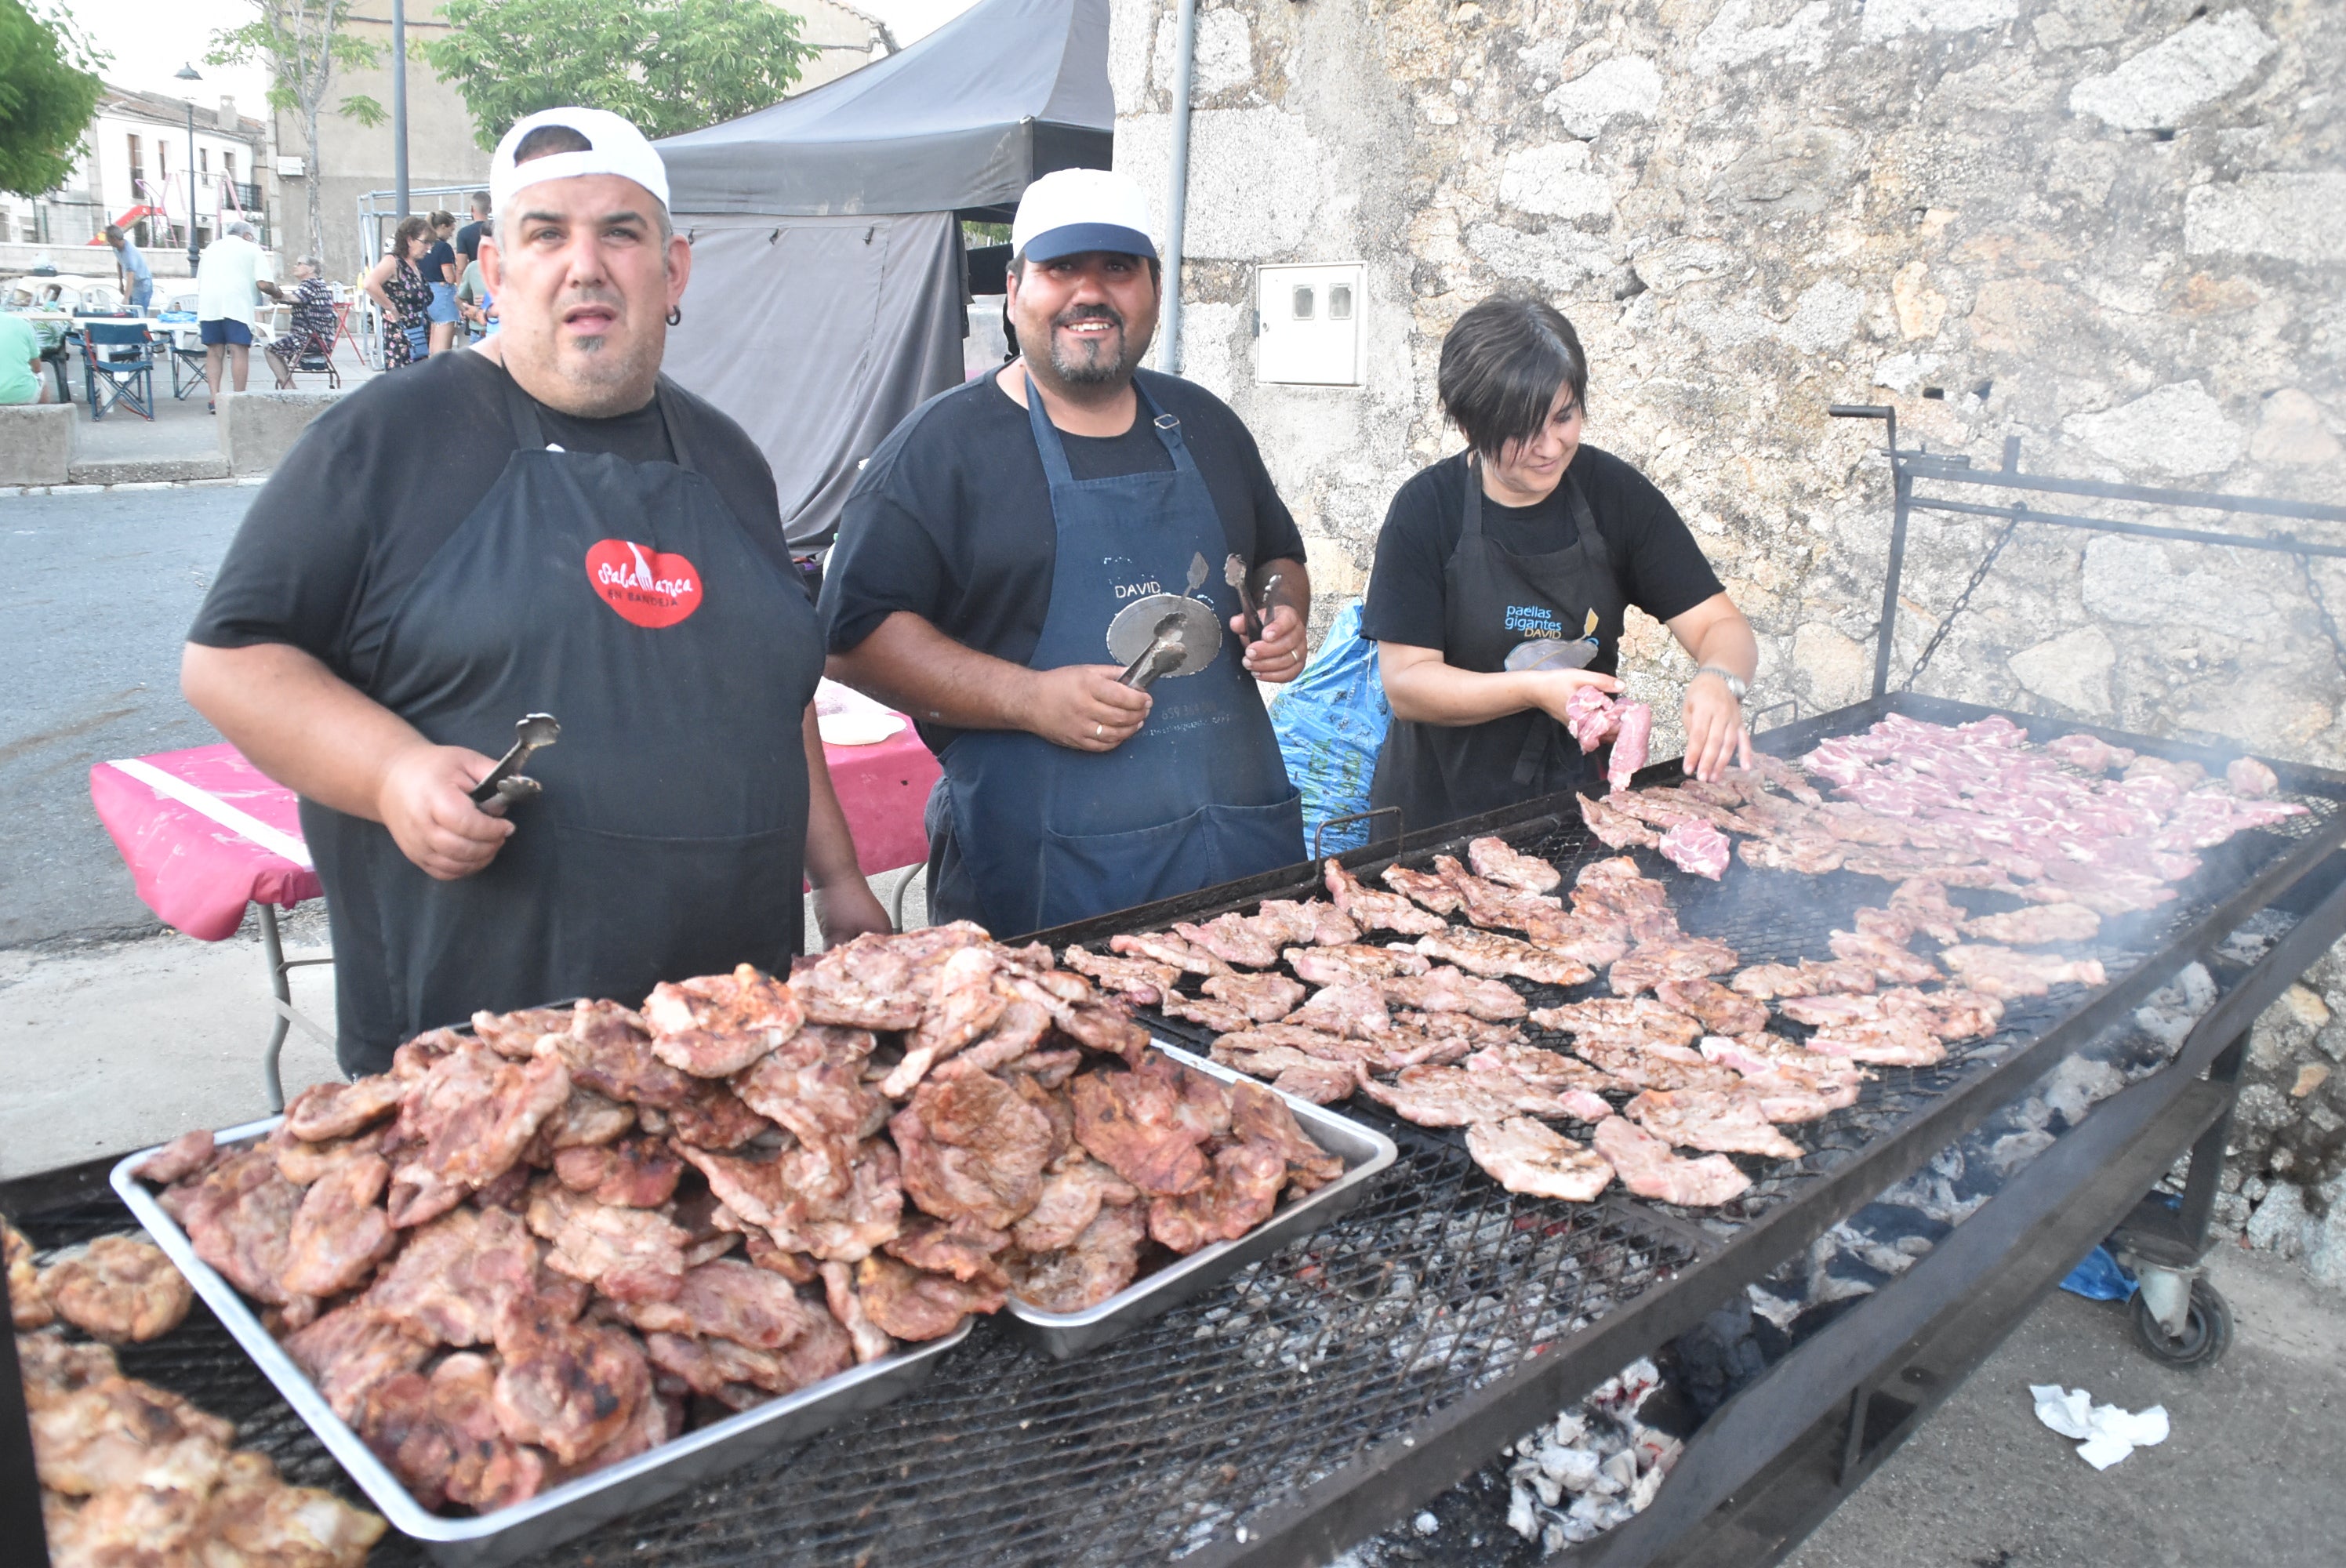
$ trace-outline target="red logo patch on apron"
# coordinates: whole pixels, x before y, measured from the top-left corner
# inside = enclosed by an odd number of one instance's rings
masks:
[[[701,603],[703,585],[694,565],[682,555],[657,552],[626,540],[606,539],[593,545],[586,555],[586,573],[594,590],[622,617],[636,626],[655,629],[673,626],[690,616]]]

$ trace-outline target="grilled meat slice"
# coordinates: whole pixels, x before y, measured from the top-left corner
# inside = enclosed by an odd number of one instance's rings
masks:
[[[502,1346],[503,1364],[493,1384],[492,1404],[501,1428],[509,1439],[544,1448],[563,1464],[575,1466],[605,1447],[636,1418],[641,1405],[653,1397],[649,1367],[635,1337],[622,1330],[584,1322],[537,1325]]]
[[[919,1341],[940,1338],[951,1332],[969,1312],[997,1312],[1006,1293],[978,1281],[962,1282],[946,1276],[921,1271],[885,1255],[874,1254],[858,1264],[854,1283],[865,1314],[875,1326],[898,1339]]]
[[[1391,975],[1424,973],[1432,966],[1427,960],[1402,945],[1383,947],[1355,943],[1311,948],[1287,948],[1281,955],[1300,979],[1312,985],[1331,986],[1353,981],[1380,980]]]
[[[1322,1105],[1335,1104],[1350,1096],[1366,1073],[1356,1061],[1338,1061],[1317,1056],[1286,1044],[1266,1044],[1255,1050],[1233,1043],[1247,1040],[1247,1034],[1226,1035],[1215,1044],[1211,1055],[1216,1062],[1270,1083],[1278,1091]]]
[[[709,975],[656,985],[641,1008],[641,1016],[654,1032],[652,1051],[661,1060],[680,1070],[705,1078],[727,1077],[743,1069],[794,1034],[806,1020],[804,1010],[790,986],[744,962],[729,975]]]
[[[178,1396],[139,1380],[112,1375],[69,1392],[51,1394],[30,1412],[29,1425],[38,1481],[44,1488],[71,1496],[87,1496],[117,1488],[185,1492],[200,1497],[214,1484],[224,1465],[235,1428]]]
[[[1667,1144],[1624,1117],[1614,1115],[1596,1125],[1591,1141],[1596,1152],[1610,1165],[1629,1191],[1640,1196],[1689,1207],[1711,1207],[1731,1201],[1749,1188],[1751,1183],[1724,1155],[1713,1154],[1691,1161],[1674,1155]]]
[[[677,1151],[703,1172],[716,1196],[739,1217],[764,1228],[780,1248],[825,1260],[854,1262],[895,1236],[901,1228],[905,1191],[897,1145],[875,1136],[857,1147],[852,1162],[842,1174],[831,1153],[803,1145],[771,1159],[750,1159],[680,1147]]]
[[[2084,905],[2074,903],[2031,904],[2014,911],[1974,917],[1963,922],[1964,932],[1987,942],[2023,946],[2077,942],[2091,941],[2098,933],[2102,916]]]
[[[774,1131],[774,1124],[748,1106],[727,1082],[692,1077],[686,1097],[677,1105],[662,1107],[640,1106],[638,1118],[645,1133],[668,1136],[677,1144],[720,1151],[738,1149]]]
[[[1708,978],[1661,981],[1655,988],[1655,999],[1664,1006],[1696,1019],[1708,1033],[1730,1035],[1764,1031],[1769,1018],[1765,1005]]]
[[[1243,1008],[1231,1003],[1204,998],[1193,998],[1173,993],[1159,1007],[1167,1016],[1189,1021],[1224,1034],[1247,1030],[1254,1022]]]
[[[156,1186],[168,1186],[207,1169],[217,1156],[212,1132],[199,1128],[176,1137],[132,1170],[135,1176]]]
[[[369,1155],[347,1161],[309,1186],[289,1230],[288,1261],[281,1279],[288,1296],[332,1297],[366,1283],[380,1261],[396,1248],[401,1239],[381,1203],[391,1176],[390,1166],[378,1156]]]
[[[1766,837],[1746,838],[1738,845],[1737,853],[1747,865],[1758,870],[1776,870],[1812,875],[1821,874],[1841,868],[1848,851],[1846,844],[1821,830],[1780,830]]]
[[[1796,965],[1767,964],[1750,966],[1739,972],[1729,984],[1738,993],[1760,1001],[1871,993],[1876,986],[1873,964],[1862,961],[1838,960],[1821,962],[1802,958]]]
[[[1595,972],[1586,962],[1556,951],[1544,943],[1526,942],[1500,933],[1466,927],[1454,927],[1419,938],[1416,948],[1425,958],[1444,960],[1469,972],[1491,978],[1512,974],[1539,983],[1571,986],[1592,979]]]
[[[1012,1085],[990,1075],[922,1084],[908,1105],[891,1119],[890,1130],[901,1156],[904,1191],[923,1211],[947,1222],[966,1217],[993,1229],[1005,1229],[1032,1209],[1041,1196],[1043,1169],[1052,1158],[1056,1136],[1051,1118]]]
[[[618,1314],[641,1330],[725,1339],[765,1349],[780,1349],[812,1329],[819,1312],[801,1298],[791,1281],[780,1274],[740,1261],[721,1257],[686,1271],[681,1290],[673,1300],[622,1303]]]
[[[1095,1070],[1073,1080],[1069,1088],[1075,1105],[1076,1141],[1131,1185],[1149,1196],[1178,1196],[1201,1188],[1211,1178],[1206,1157],[1198,1146],[1204,1136],[1192,1112],[1186,1115],[1182,1094],[1162,1077],[1134,1071],[1117,1073]]]
[[[0,1216],[0,1244],[4,1244],[8,1293],[15,1329],[40,1329],[54,1320],[54,1313],[41,1289],[34,1249],[28,1239],[4,1217]]]
[[[112,1343],[142,1342],[160,1337],[184,1320],[193,1302],[192,1288],[160,1249],[143,1236],[111,1235],[96,1237],[85,1247],[59,1256],[40,1272],[35,1301],[45,1301],[59,1316],[96,1338]]]
[[[1361,929],[1326,899],[1313,899],[1302,901],[1266,901],[1259,906],[1256,921],[1280,932],[1281,942],[1334,947],[1359,942]]]
[[[1163,1084],[1175,1096],[1175,1115],[1180,1125],[1199,1141],[1217,1140],[1229,1132],[1231,1115],[1229,1091],[1220,1081],[1188,1068],[1158,1053],[1151,1052],[1133,1072]]]
[[[789,983],[810,1022],[882,1031],[910,1030],[918,1024],[931,997],[932,987],[917,972],[925,958],[984,939],[974,925],[953,934],[940,942],[916,949],[896,937],[866,932],[801,966],[794,966]]]
[[[1890,911],[1905,918],[1913,929],[1945,945],[1961,941],[1960,927],[1967,916],[1964,911],[1950,902],[1944,884],[1923,877],[1902,881],[1892,891],[1888,901]]]
[[[541,1178],[531,1187],[525,1217],[529,1229],[549,1244],[545,1261],[552,1270],[593,1286],[614,1301],[673,1300],[682,1288],[687,1234],[657,1210],[605,1204],[569,1189],[556,1178]]]
[[[1412,936],[1438,932],[1447,924],[1441,917],[1416,907],[1402,894],[1367,888],[1333,857],[1326,860],[1323,878],[1337,908],[1361,930],[1383,929]]]
[[[1137,1202],[1142,1195],[1107,1166],[1078,1150],[1058,1159],[1045,1176],[1042,1195],[1034,1208],[1011,1229],[1010,1237],[1022,1251],[1031,1254],[1055,1252],[1074,1245],[1105,1204],[1124,1205]]]
[[[872,1320],[855,1288],[855,1268],[841,1259],[822,1261],[819,1267],[831,1316],[846,1331],[854,1363],[866,1364],[892,1353],[895,1348],[890,1335]]]
[[[1397,1029],[1390,1029],[1368,1040],[1355,1040],[1293,1023],[1292,1019],[1220,1037],[1217,1047],[1227,1051],[1256,1053],[1287,1047],[1328,1063],[1376,1071],[1391,1071],[1428,1060],[1441,1052],[1439,1044]]]
[[[1140,1006],[1154,1006],[1174,993],[1182,971],[1171,964],[1113,954],[1092,954],[1081,946],[1070,945],[1065,950],[1064,960],[1067,967],[1088,975],[1108,991],[1123,995]]]
[[[1390,1086],[1372,1081],[1362,1085],[1365,1093],[1408,1121],[1425,1126],[1458,1126],[1527,1115],[1589,1120],[1610,1115],[1610,1109],[1600,1097],[1581,1089],[1555,1091],[1532,1084],[1495,1063],[1479,1067],[1449,1067],[1423,1064],[1403,1069]]]
[[[1944,977],[1935,964],[1908,951],[1903,943],[1881,935],[1837,931],[1831,932],[1828,944],[1837,959],[1872,964],[1878,983],[1884,984],[1909,984]]]
[[[1735,1071],[1703,1061],[1698,1052],[1681,1046],[1661,1046],[1652,1040],[1627,1034],[1599,1033],[1584,1034],[1575,1041],[1574,1054],[1603,1071],[1620,1086],[1634,1089],[1731,1089],[1739,1080]]]
[[[1231,1135],[1242,1141],[1272,1150],[1284,1161],[1288,1186],[1299,1195],[1308,1193],[1341,1177],[1344,1168],[1342,1158],[1321,1148],[1304,1133],[1288,1106],[1277,1095],[1241,1082],[1230,1085]]]
[[[1882,998],[1885,1013],[1913,1017],[1941,1039],[1951,1042],[1972,1038],[1985,1038],[1994,1033],[2004,1013],[2003,1001],[1984,993],[1962,988],[1947,988],[1929,993],[1902,989],[1884,993]]]
[[[281,1340],[286,1352],[312,1381],[335,1412],[346,1421],[355,1421],[370,1391],[388,1380],[420,1368],[436,1347],[415,1332],[415,1327],[359,1299],[333,1309]]]
[[[932,1065],[959,1051],[991,1027],[1019,992],[994,981],[1002,961],[991,946],[972,946],[952,952],[933,967],[927,1005],[917,1026],[906,1038],[903,1057],[882,1082],[881,1092],[894,1100],[908,1095]]]
[[[1596,1093],[1618,1086],[1609,1075],[1582,1060],[1542,1048],[1521,1044],[1497,1044],[1482,1047],[1464,1060],[1469,1070],[1501,1069],[1539,1089],[1554,1093],[1576,1090]]]
[[[384,1118],[398,1107],[408,1084],[389,1074],[379,1074],[346,1084],[320,1083],[302,1092],[287,1109],[284,1128],[291,1136],[311,1142],[322,1142],[349,1135]]]
[[[573,1084],[615,1101],[664,1107],[680,1105],[692,1094],[694,1079],[658,1059],[651,1050],[651,1033],[639,1015],[614,1002],[584,1000],[575,1006],[567,1035],[554,1036],[554,1047],[569,1069]]]
[[[1774,1124],[1810,1121],[1856,1102],[1863,1082],[1873,1075],[1863,1069],[1764,1033],[1739,1036],[1706,1036],[1699,1048],[1706,1059],[1734,1068],[1744,1076],[1746,1087],[1758,1095],[1762,1115]]]
[[[566,1102],[572,1084],[561,1055],[550,1054],[522,1063],[507,1062],[484,1048],[467,1047],[449,1054],[408,1088],[385,1149],[400,1149],[391,1174],[390,1222],[408,1228],[445,1213],[470,1192],[479,1190],[514,1166],[544,1120]]]
[[[1391,1006],[1413,1008],[1431,1013],[1458,1013],[1492,1023],[1525,1016],[1527,1005],[1521,995],[1497,980],[1472,978],[1455,967],[1442,965],[1423,975],[1391,977],[1378,983]]]
[[[1734,971],[1739,961],[1736,951],[1721,941],[1680,935],[1668,940],[1643,942],[1612,965],[1607,973],[1607,984],[1617,996],[1632,996],[1668,980],[1690,980]]]
[[[1614,1170],[1601,1156],[1530,1117],[1511,1117],[1500,1122],[1470,1124],[1466,1133],[1467,1149],[1483,1170],[1510,1192],[1576,1202],[1594,1201],[1613,1180]]]
[[[1648,996],[1599,997],[1552,1008],[1534,1010],[1529,1016],[1535,1025],[1563,1033],[1580,1034],[1627,1034],[1690,1048],[1705,1031],[1698,1021]]]
[[[1994,998],[2008,999],[2044,994],[2055,984],[2100,985],[2106,982],[2102,962],[2095,959],[2066,960],[2054,954],[2020,952],[2009,948],[1988,944],[1955,945],[1943,949],[1941,957],[1969,988]]]
[[[1221,972],[1229,967],[1224,961],[1178,935],[1165,932],[1147,932],[1133,934],[1116,934],[1109,940],[1113,952],[1165,964],[1181,972],[1205,976]]]
[[[1439,876],[1393,863],[1384,868],[1379,877],[1388,887],[1433,913],[1446,915],[1457,912],[1461,905],[1460,893]]]
[[[1561,883],[1563,874],[1547,860],[1516,851],[1499,838],[1485,836],[1470,840],[1468,859],[1475,874],[1487,880],[1535,894],[1549,892]]]
[[[1883,1014],[1879,995],[1835,993],[1812,995],[1783,997],[1776,1010],[1788,1020],[1813,1027],[1829,1027],[1849,1023],[1876,1020]]]
[[[1292,1025],[1358,1039],[1372,1040],[1392,1029],[1382,983],[1363,981],[1331,985],[1315,993],[1283,1022]]]
[[[1005,1258],[1005,1267],[1020,1298],[1046,1312],[1074,1313],[1099,1304],[1129,1286],[1137,1273],[1138,1248],[1148,1239],[1148,1206],[1137,1202],[1127,1205],[1105,1204],[1066,1246],[1054,1250],[1014,1252]]]
[[[1242,1141],[1224,1147],[1213,1156],[1209,1183],[1185,1195],[1153,1196],[1148,1205],[1148,1232],[1156,1240],[1176,1253],[1186,1255],[1218,1240],[1235,1240],[1269,1217],[1288,1178],[1288,1164],[1279,1150],[1266,1144]]]
[[[1780,789],[1803,804],[1815,807],[1823,803],[1823,798],[1810,781],[1805,772],[1795,762],[1754,749],[1751,759],[1752,770],[1762,782]],[[1741,769],[1729,769],[1727,775],[1733,779],[1739,779]]]
[[[1260,971],[1277,966],[1279,944],[1287,938],[1283,929],[1278,929],[1275,922],[1257,922],[1233,912],[1221,915],[1203,924],[1174,922],[1174,932],[1226,963]]]
[[[291,1299],[282,1284],[293,1218],[304,1196],[302,1188],[284,1180],[266,1143],[229,1154],[189,1185],[170,1189],[180,1196],[177,1215],[197,1255],[249,1298],[264,1305],[285,1306]]]
[[[1566,914],[1560,900],[1490,881],[1467,871],[1453,856],[1436,855],[1432,861],[1434,872],[1458,894],[1461,908],[1473,924],[1486,929],[1498,928],[1524,932],[1536,939],[1565,925]]]
[[[15,1340],[20,1374],[27,1409],[40,1410],[84,1389],[121,1374],[114,1350],[103,1343],[71,1341],[54,1334],[19,1334]]]
[[[1594,799],[1585,795],[1576,795],[1583,820],[1598,840],[1611,849],[1654,848],[1660,843],[1660,835],[1628,812],[1607,801]]]
[[[1484,1021],[1458,1012],[1422,1013],[1404,1011],[1393,1014],[1394,1028],[1388,1038],[1395,1044],[1413,1046],[1421,1043],[1432,1043],[1437,1049],[1421,1059],[1438,1065],[1455,1062],[1481,1048],[1496,1045],[1515,1046],[1526,1043],[1521,1029],[1514,1024]]]
[[[525,1060],[536,1054],[539,1040],[547,1034],[566,1033],[573,1020],[573,1008],[525,1008],[504,1013],[477,1011],[471,1021],[474,1039],[498,1054],[513,1060]]]
[[[540,1247],[521,1219],[504,1210],[462,1207],[413,1232],[403,1250],[377,1274],[363,1300],[413,1331],[449,1346],[468,1347],[494,1342],[501,1324],[543,1311],[558,1313],[559,1308],[536,1300],[541,1284]],[[559,1297],[561,1286],[548,1281],[549,1296]]]
[[[1928,1066],[1945,1059],[1946,1046],[1917,1019],[1886,1013],[1870,1019],[1852,1020],[1817,1029],[1808,1043],[1810,1051],[1855,1062],[1902,1066]]]
[[[1788,1160],[1803,1157],[1805,1151],[1787,1138],[1762,1115],[1758,1097],[1740,1085],[1724,1090],[1645,1090],[1630,1100],[1624,1113],[1670,1145],[1721,1153],[1747,1153]]]
[[[853,1149],[884,1125],[889,1112],[884,1082],[878,1092],[863,1081],[863,1066],[872,1047],[872,1036],[865,1033],[812,1025],[735,1076],[731,1087],[746,1105],[787,1129],[803,1144],[824,1149],[841,1170],[852,1159]]]
[[[539,1155],[549,1156],[564,1149],[611,1144],[634,1127],[638,1119],[635,1106],[610,1099],[574,1081],[568,1097],[540,1124],[536,1144],[525,1156],[534,1164],[546,1163]]]
[[[658,1208],[672,1198],[683,1167],[681,1160],[660,1141],[638,1136],[612,1145],[587,1145],[561,1151],[552,1164],[556,1176],[563,1186],[603,1204],[637,1208]]]
[[[484,1512],[532,1497],[546,1486],[550,1473],[544,1453],[507,1437],[496,1416],[493,1397],[498,1363],[487,1356],[463,1351],[446,1358],[427,1377],[419,1372],[403,1373],[376,1387],[370,1395],[356,1428],[371,1447],[427,1508],[453,1502]]]

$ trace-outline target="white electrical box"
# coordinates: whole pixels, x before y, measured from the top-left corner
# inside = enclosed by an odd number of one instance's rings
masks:
[[[303,178],[306,174],[305,158],[300,156],[280,156],[276,158],[275,167],[277,175],[283,178]]]
[[[1357,263],[1268,266],[1259,269],[1257,349],[1259,382],[1267,383],[1359,385],[1365,300],[1364,264]]]

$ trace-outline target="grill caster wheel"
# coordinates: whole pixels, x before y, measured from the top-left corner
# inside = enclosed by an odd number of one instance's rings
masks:
[[[2170,1338],[2154,1317],[2138,1291],[2132,1299],[2130,1309],[2132,1330],[2140,1349],[2156,1360],[2174,1368],[2208,1368],[2222,1359],[2231,1344],[2234,1329],[2233,1316],[2228,1302],[2214,1287],[2202,1278],[2192,1281],[2188,1318],[2181,1337]]]

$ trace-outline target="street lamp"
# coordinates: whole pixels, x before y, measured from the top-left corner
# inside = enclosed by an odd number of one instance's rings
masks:
[[[191,278],[199,268],[199,248],[197,228],[197,188],[193,116],[193,101],[186,100],[188,148],[185,172],[188,182],[190,222],[188,247]],[[191,64],[185,64],[175,75],[177,79],[192,82],[203,79]]]

